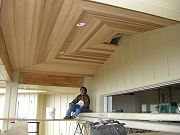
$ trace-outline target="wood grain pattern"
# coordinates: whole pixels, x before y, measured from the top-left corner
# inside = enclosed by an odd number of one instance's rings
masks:
[[[0,10],[1,8],[2,0],[0,0]]]
[[[84,78],[85,77],[72,76],[56,75],[51,75],[39,73],[25,72],[21,72],[20,75],[20,83],[25,84],[41,85],[54,86],[72,87],[79,87],[83,86]]]
[[[9,57],[6,47],[4,39],[2,33],[1,29],[0,32],[0,58],[1,60],[3,65],[5,65],[5,68],[7,72],[10,79],[12,79],[12,68]]]
[[[50,74],[51,72],[60,73],[68,73],[89,75],[93,75],[97,70],[111,55],[118,47],[106,43],[106,41],[110,40],[114,35],[119,34],[126,36],[131,36],[131,35],[148,31],[180,23],[175,21],[147,14],[116,7],[83,0],[16,0],[4,0],[2,3],[0,22],[9,55],[14,70],[27,71],[31,70],[35,72],[41,70]],[[84,22],[87,24],[83,27],[77,27],[76,24],[80,22]]]

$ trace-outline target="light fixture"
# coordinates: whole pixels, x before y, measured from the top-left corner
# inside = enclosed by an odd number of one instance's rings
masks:
[[[59,52],[59,55],[62,55],[66,52],[61,51],[63,52]]]
[[[23,89],[18,89],[18,93],[43,93],[47,91],[39,90],[29,90],[25,89],[27,90]]]
[[[86,25],[86,23],[82,22],[80,22],[75,25],[78,27],[82,27]]]

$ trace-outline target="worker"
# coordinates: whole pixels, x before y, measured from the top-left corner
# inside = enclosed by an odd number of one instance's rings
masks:
[[[85,87],[81,87],[80,90],[81,95],[80,93],[70,104],[70,106],[66,113],[66,117],[65,115],[64,119],[71,119],[76,118],[79,114],[83,112],[87,112],[89,111],[90,99],[87,93],[87,88]]]

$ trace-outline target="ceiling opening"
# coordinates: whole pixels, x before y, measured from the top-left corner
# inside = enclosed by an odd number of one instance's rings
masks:
[[[118,46],[123,36],[124,35],[117,34],[115,35],[111,38],[109,38],[111,39],[104,43],[107,43],[111,45],[115,45]]]

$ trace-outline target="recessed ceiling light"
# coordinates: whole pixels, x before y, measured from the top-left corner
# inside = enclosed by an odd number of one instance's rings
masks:
[[[78,27],[82,27],[86,25],[86,23],[82,22],[78,23],[75,25]]]
[[[66,52],[61,51],[63,52],[59,52],[59,55],[61,55],[65,53]]]

